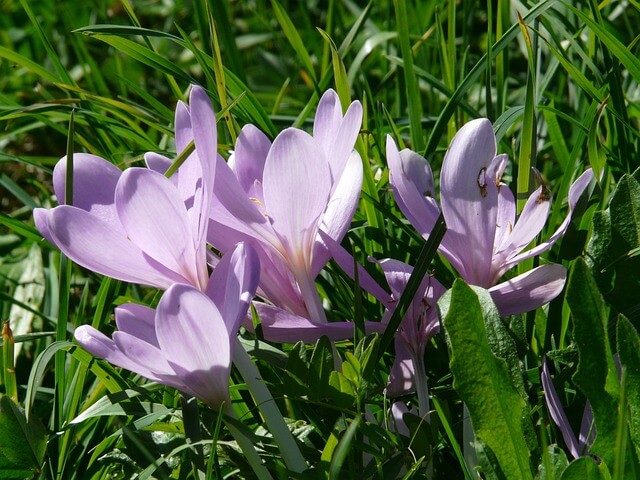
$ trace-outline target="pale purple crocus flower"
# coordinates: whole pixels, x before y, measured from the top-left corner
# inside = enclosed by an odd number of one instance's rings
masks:
[[[258,284],[260,266],[256,253],[249,245],[239,244],[235,249],[224,256],[212,274],[205,293],[190,285],[174,284],[163,294],[156,310],[137,304],[127,304],[116,308],[116,322],[118,329],[110,339],[92,326],[84,325],[76,329],[75,336],[78,343],[93,355],[159,383],[173,387],[198,398],[213,408],[218,408],[222,402],[229,400],[229,378],[235,338],[242,320],[245,316]]]
[[[299,129],[289,128],[280,133],[272,143],[262,132],[250,125],[243,128],[228,164],[219,159],[216,169],[215,197],[210,216],[209,242],[222,253],[239,241],[247,241],[257,249],[262,266],[259,294],[273,305],[256,304],[266,338],[276,341],[301,340],[305,338],[319,338],[319,327],[326,324],[334,333],[325,332],[332,338],[351,336],[354,326],[346,321],[344,325],[328,324],[315,284],[315,278],[332,255],[320,237],[321,231],[338,244],[344,237],[356,209],[362,182],[362,162],[354,147],[361,124],[362,105],[353,101],[344,115],[337,94],[329,89],[320,101],[314,123],[313,136]]]
[[[145,156],[149,168],[132,168],[122,171],[105,159],[91,154],[78,153],[73,155],[73,205],[61,205],[52,209],[34,209],[35,224],[43,236],[75,262],[98,273],[128,282],[143,284],[165,289],[175,283],[186,283],[204,291],[209,277],[206,258],[206,239],[216,154],[216,120],[211,103],[204,89],[194,86],[191,91],[189,106],[179,101],[176,111],[175,125],[177,150],[181,153],[193,139],[197,149],[169,180],[162,173],[170,166],[171,160],[151,152]],[[59,202],[65,204],[66,156],[56,164],[53,177],[54,189]]]
[[[556,425],[560,430],[566,445],[574,459],[584,456],[589,455],[589,449],[595,439],[596,429],[593,420],[593,414],[589,401],[585,406],[578,438],[577,439],[570,425],[549,374],[546,358],[543,359],[541,378],[545,402],[552,419]]]
[[[501,179],[507,160],[507,154],[496,155],[496,138],[489,119],[478,119],[467,123],[455,135],[445,156],[440,177],[440,208],[435,198],[433,176],[428,162],[418,154],[407,149],[400,152],[391,137],[387,137],[387,156],[390,172],[390,180],[397,204],[416,229],[426,238],[431,231],[441,209],[448,229],[438,249],[468,283],[489,289],[501,315],[510,315],[532,310],[550,301],[560,293],[566,280],[566,268],[556,264],[544,265],[502,283],[497,284],[504,273],[522,261],[538,255],[549,249],[564,234],[570,223],[573,211],[581,195],[593,178],[592,169],[585,171],[571,186],[568,197],[569,213],[555,233],[547,240],[528,250],[523,251],[541,231],[549,214],[551,203],[551,192],[542,185],[531,194],[522,212],[516,222],[516,203],[513,193]]]

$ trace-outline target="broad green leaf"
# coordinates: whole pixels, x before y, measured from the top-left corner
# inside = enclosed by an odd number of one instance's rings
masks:
[[[617,336],[618,352],[621,365],[626,367],[626,394],[629,407],[629,428],[632,440],[637,452],[640,456],[640,338],[636,330],[630,322],[624,317],[620,315],[617,326]]]
[[[329,389],[326,393],[330,400],[340,407],[347,408],[351,407],[353,405],[355,398],[355,392],[354,385],[350,379],[346,377],[343,373],[335,371],[331,371],[329,379]]]
[[[28,422],[23,410],[6,396],[2,395],[0,399],[0,478],[36,478],[45,456],[47,436],[45,428],[33,415]]]
[[[582,457],[575,460],[569,464],[562,474],[559,480],[604,480],[607,478],[593,458],[589,457]]]
[[[481,291],[477,294],[459,278],[439,303],[444,319],[444,324],[451,353],[451,368],[454,378],[453,386],[468,407],[476,436],[494,452],[501,469],[507,479],[523,479],[532,478],[529,462],[530,455],[522,425],[523,416],[526,415],[526,404],[512,383],[506,361],[495,356],[490,347],[484,318],[490,317],[499,318],[496,308],[488,302],[481,302],[479,297],[488,296],[487,292]]]
[[[635,253],[640,245],[640,184],[635,177],[640,174],[640,170],[632,175],[623,175],[616,190],[611,197],[609,208],[593,215],[593,234],[588,246],[588,259],[598,286],[607,301],[621,313],[635,323],[640,317],[640,305],[637,294],[640,288],[640,257]]]
[[[573,377],[575,383],[591,403],[597,432],[596,440],[589,451],[603,459],[606,464],[613,466],[615,449],[619,387],[617,373],[608,338],[608,317],[602,297],[583,259],[579,258],[574,263],[569,277],[566,298],[573,316],[573,337],[579,352],[578,368]]]

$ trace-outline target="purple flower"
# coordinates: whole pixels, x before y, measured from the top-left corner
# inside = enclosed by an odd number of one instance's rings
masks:
[[[193,86],[189,106],[179,102],[176,111],[176,146],[180,152],[194,139],[196,150],[170,179],[162,175],[172,161],[152,152],[145,156],[149,168],[129,168],[123,172],[106,160],[91,154],[74,154],[74,192],[73,205],[61,205],[52,209],[34,209],[35,223],[42,235],[75,262],[98,273],[129,282],[144,284],[165,289],[175,283],[186,283],[204,291],[208,280],[206,257],[206,239],[216,152],[216,128],[215,117],[209,98],[203,89]],[[60,203],[65,203],[66,157],[60,160],[54,170],[54,190]]]
[[[596,431],[593,421],[593,415],[589,401],[585,406],[578,439],[575,435],[569,423],[550,376],[547,365],[546,358],[543,359],[541,378],[545,402],[553,421],[560,430],[564,440],[572,456],[575,458],[589,454],[589,449],[595,438]]]
[[[489,289],[501,315],[520,313],[537,308],[555,298],[563,288],[566,277],[566,268],[555,264],[541,266],[505,282],[496,285],[503,274],[523,260],[536,256],[549,249],[564,234],[571,220],[573,210],[580,196],[593,178],[592,170],[585,171],[572,185],[569,192],[569,213],[558,229],[549,239],[530,249],[522,252],[541,231],[549,214],[551,203],[551,192],[542,185],[531,194],[520,216],[516,222],[516,203],[513,193],[501,180],[507,161],[507,154],[496,155],[496,139],[490,122],[485,118],[466,123],[454,137],[444,159],[440,177],[440,201],[443,215],[448,229],[439,248],[441,252],[468,283]],[[393,140],[387,137],[387,158],[390,170],[390,180],[398,206],[422,236],[428,236],[440,212],[435,196],[433,177],[428,163],[423,157],[409,150],[399,152]]]
[[[226,251],[239,241],[251,243],[257,249],[262,267],[259,294],[273,303],[257,305],[264,328],[265,336],[273,340],[284,339],[275,331],[284,332],[296,327],[300,338],[293,332],[291,338],[302,339],[304,328],[314,331],[327,320],[313,280],[332,256],[319,235],[320,230],[338,244],[347,231],[356,208],[362,181],[362,162],[354,148],[361,122],[362,108],[359,102],[352,103],[344,115],[336,93],[330,89],[321,99],[314,124],[313,136],[299,129],[289,128],[278,135],[272,145],[265,135],[251,125],[244,127],[228,164],[219,159],[216,169],[215,198],[210,215],[209,242],[220,251]],[[333,327],[339,330],[352,331],[352,323]],[[334,333],[343,338],[346,333]]]
[[[248,307],[257,287],[259,275],[259,263],[256,253],[250,246],[239,244],[234,250],[223,257],[213,272],[205,294],[188,284],[173,284],[163,295],[156,310],[138,304],[127,304],[116,308],[116,321],[118,329],[111,339],[92,327],[84,325],[75,330],[75,337],[79,344],[94,355],[157,382],[168,385],[195,396],[214,408],[218,408],[222,402],[229,400],[228,386],[233,345],[241,321],[246,315]]]
[[[407,309],[394,338],[395,342],[395,360],[390,372],[387,394],[392,397],[400,396],[415,390],[415,374],[424,374],[424,354],[426,346],[431,338],[440,331],[440,327],[436,303],[446,289],[434,278],[428,275],[423,280],[412,302]],[[395,302],[399,300],[413,271],[412,267],[397,260],[386,259],[379,262],[389,285]],[[395,304],[391,304],[387,311],[383,320],[388,319],[395,308]]]

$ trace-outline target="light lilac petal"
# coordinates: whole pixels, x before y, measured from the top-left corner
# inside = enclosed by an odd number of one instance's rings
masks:
[[[550,377],[548,370],[546,358],[543,361],[541,377],[545,400],[547,407],[554,422],[560,430],[566,444],[574,458],[579,458],[581,453],[577,440],[572,430]]]
[[[596,431],[596,427],[594,421],[592,409],[589,401],[587,401],[584,410],[578,440],[578,445],[582,455],[588,454],[588,452],[595,439]]]
[[[498,206],[496,222],[496,229],[494,245],[494,251],[497,251],[505,242],[511,233],[516,222],[516,206],[515,197],[507,184],[501,184],[498,193]]]
[[[248,124],[242,130],[237,140],[234,155],[234,170],[241,186],[246,193],[250,192],[256,180],[262,183],[264,167],[267,155],[271,146],[271,143],[267,136],[255,126]]]
[[[499,184],[507,164],[508,160],[508,154],[498,154],[493,160],[489,166],[487,170],[487,174],[490,178],[495,179],[497,184]]]
[[[347,251],[337,242],[320,229],[318,233],[321,240],[327,248],[333,258],[343,270],[351,279],[355,279],[354,270],[354,260],[351,254]],[[392,300],[388,292],[384,290],[362,266],[358,264],[358,274],[360,287],[384,304],[388,306]]]
[[[215,115],[210,99],[205,90],[200,87],[193,85],[190,94],[189,107],[191,115],[191,125],[196,148],[198,155],[205,164],[213,165],[217,155],[217,127]]]
[[[440,177],[441,206],[448,229],[444,238],[449,249],[462,263],[464,270],[460,272],[466,281],[472,284],[489,288],[491,280],[491,263],[496,227],[498,196],[496,182],[487,175],[487,169],[495,158],[496,150],[496,139],[490,122],[486,119],[479,119],[466,123],[454,137],[444,159]]]
[[[125,332],[158,348],[159,348],[155,330],[155,310],[149,307],[138,304],[130,303],[119,306],[115,309],[116,325],[121,332]]]
[[[568,203],[569,211],[566,217],[560,226],[552,236],[548,240],[525,252],[511,258],[505,265],[502,270],[503,272],[515,265],[526,259],[534,257],[550,249],[555,243],[559,239],[563,236],[571,221],[574,209],[582,194],[592,181],[594,176],[592,170],[588,169],[574,182],[570,188],[568,198]]]
[[[268,241],[278,242],[266,218],[259,209],[263,209],[265,205],[258,205],[249,199],[240,186],[236,177],[224,160],[218,156],[216,167],[216,172],[214,184],[214,193],[217,201],[212,202],[210,213],[211,222],[225,225],[227,228],[235,230],[256,239],[261,242]],[[211,244],[217,247],[217,233],[214,226],[210,224],[208,240]]]
[[[491,295],[501,316],[517,314],[533,310],[549,302],[559,295],[563,288],[566,280],[566,270],[561,264],[549,264],[538,267],[489,289]]]
[[[193,139],[193,136],[190,111],[188,106],[182,101],[178,101],[175,112],[175,119],[174,124],[176,148],[177,152],[183,151]]]
[[[158,347],[146,342],[135,336],[123,331],[116,331],[113,335],[113,340],[119,350],[135,365],[131,365],[124,367],[132,371],[148,377],[147,372],[152,372],[153,376],[148,378],[158,378],[157,375],[173,375],[174,372],[163,353]]]
[[[518,253],[524,248],[539,234],[547,220],[551,205],[551,197],[549,192],[545,187],[541,186],[530,195],[511,233],[499,247],[496,251],[496,254],[504,253],[504,257],[500,258],[508,258],[513,255]]]
[[[395,143],[391,136],[387,136],[386,152],[390,175],[390,182],[392,186],[395,199],[400,209],[414,227],[423,235],[428,235],[432,230],[440,211],[435,200],[435,194],[433,186],[433,179],[428,162],[421,156],[409,150],[399,152]],[[432,198],[425,198],[428,192]]]
[[[188,285],[176,284],[169,288],[162,297],[158,306],[156,320],[156,332],[161,349],[173,369],[185,385],[200,398],[213,407],[217,407],[221,401],[228,398],[228,380],[231,362],[231,342],[226,325],[214,303],[203,293]]]
[[[123,174],[116,190],[116,205],[121,222],[129,237],[134,243],[142,248],[146,254],[171,270],[177,273],[194,285],[200,287],[200,273],[197,269],[194,247],[190,226],[187,222],[187,211],[176,190],[166,177],[147,169],[131,168]]]
[[[205,293],[211,299],[218,309],[227,327],[229,337],[236,335],[242,319],[246,316],[249,305],[255,294],[260,276],[260,264],[257,253],[253,247],[245,243],[239,243],[233,251],[224,255],[212,274]]]
[[[39,208],[35,208],[33,211],[34,222],[37,229],[44,238],[51,244],[56,245],[51,232],[49,225],[49,221],[51,209]]]
[[[405,343],[397,333],[394,340],[395,346],[395,359],[390,371],[386,392],[388,396],[392,398],[408,394],[415,391],[415,374],[413,361]]]
[[[166,174],[165,173],[172,164],[172,160],[162,155],[152,152],[147,152],[144,156],[145,163],[148,169],[152,170],[163,175]],[[177,178],[177,172],[170,178]]]
[[[59,206],[52,210],[49,216],[49,225],[55,245],[75,262],[84,267],[106,276],[133,283],[140,283],[165,289],[173,283],[186,281],[183,277],[163,266],[151,258],[146,256],[139,248],[120,231],[113,231],[108,224],[86,211],[70,206]]]
[[[334,191],[331,195],[327,208],[322,218],[321,228],[336,242],[341,242],[350,225],[356,210],[363,179],[362,161],[357,153],[353,152]],[[327,250],[322,242],[316,241],[314,245],[312,265],[312,275],[314,279],[331,258],[331,253]]]
[[[403,418],[405,413],[411,413],[418,416],[418,412],[415,408],[409,409],[404,402],[397,401],[392,404],[391,409],[391,414],[393,418],[393,426],[390,428],[397,433],[406,437],[410,437],[410,430],[406,424]]]
[[[342,107],[337,93],[330,89],[321,97],[314,122],[313,135],[323,150],[329,163],[333,182],[337,182],[354,147],[361,125],[363,112],[361,103],[357,101],[352,102],[344,116],[342,114]]]
[[[258,302],[253,302],[261,322],[265,339],[275,342],[294,343],[300,341],[307,343],[312,343],[318,340],[321,336],[325,335],[331,340],[340,340],[353,337],[355,325],[351,322],[315,323],[309,320],[273,306]],[[385,329],[385,325],[378,322],[365,322],[365,330],[369,333],[377,332],[382,333]]]
[[[73,155],[73,206],[89,211],[95,216],[110,224],[115,228],[120,228],[114,204],[114,193],[122,171],[105,159],[91,154],[77,153]],[[57,162],[53,174],[54,191],[60,204],[65,204],[66,166],[66,156]]]
[[[96,329],[88,325],[82,325],[75,330],[74,335],[75,339],[83,348],[96,357],[103,359],[113,364],[144,376],[154,381],[159,381],[158,377],[149,369],[143,367],[129,358],[126,354],[122,352],[112,340]]]
[[[289,128],[280,133],[274,141],[266,161],[263,182],[263,188],[266,212],[272,222],[272,226],[287,250],[289,259],[299,267],[309,262],[306,268],[310,271],[311,244],[316,234],[318,219],[327,207],[331,186],[329,167],[324,154],[314,139],[305,132],[297,129]]]

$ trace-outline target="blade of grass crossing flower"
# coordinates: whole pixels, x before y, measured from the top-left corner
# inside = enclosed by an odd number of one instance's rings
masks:
[[[209,460],[207,465],[206,480],[213,480],[222,478],[222,474],[220,470],[220,466],[218,458],[218,453],[217,445],[220,435],[224,418],[223,412],[226,410],[225,403],[223,402],[218,413],[213,431],[211,448]]]
[[[309,54],[305,47],[304,43],[291,19],[290,19],[282,5],[276,0],[271,0],[271,4],[273,8],[273,12],[281,27],[283,32],[302,64],[306,72],[312,81],[317,93],[321,93],[318,89],[318,84],[316,74],[314,70],[313,63]]]
[[[438,247],[446,231],[446,226],[441,213],[434,225],[433,229],[421,250],[412,273],[389,321],[380,342],[376,358],[379,360],[382,355],[390,345],[406,311],[415,296],[421,282],[428,270],[432,261],[436,255]]]
[[[409,119],[411,130],[412,150],[419,151],[424,148],[424,141],[421,122],[422,114],[422,102],[417,80],[413,68],[414,64],[413,59],[413,54],[410,43],[409,34],[409,27],[407,15],[407,6],[405,0],[394,0],[394,5],[398,35],[398,40],[400,44],[401,54],[404,64],[403,74],[405,82],[405,87],[406,103],[408,107]]]

